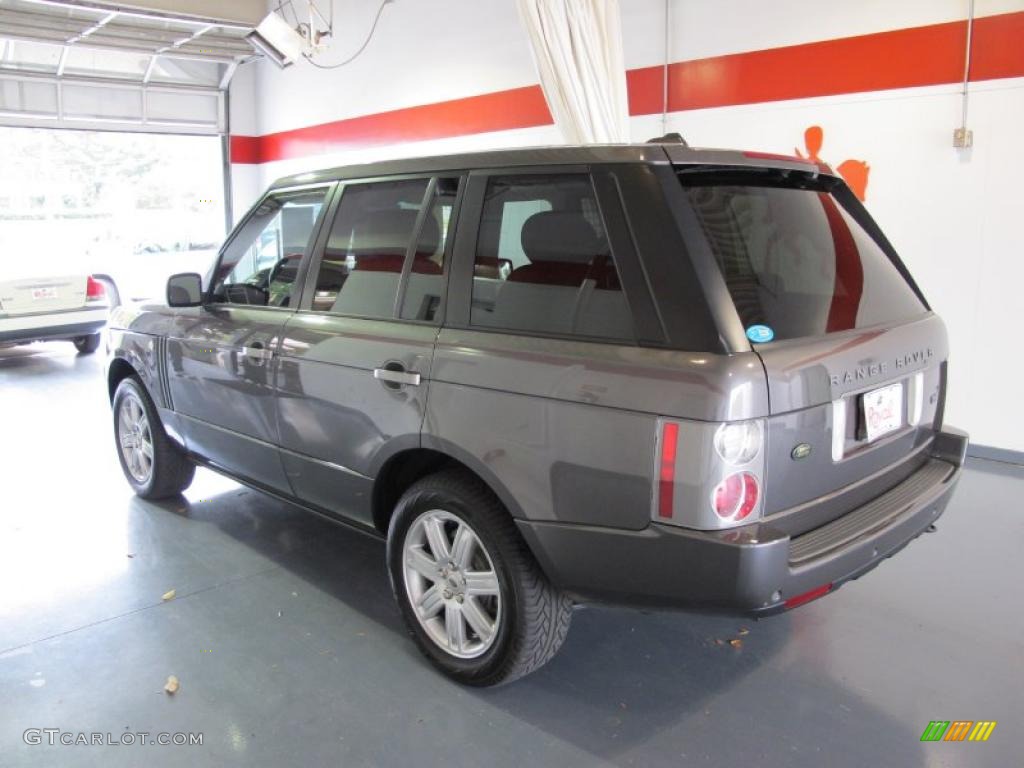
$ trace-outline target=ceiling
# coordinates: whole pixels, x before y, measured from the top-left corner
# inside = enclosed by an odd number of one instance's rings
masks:
[[[84,0],[0,0],[0,123],[8,125],[38,125],[56,127],[203,132],[226,132],[226,119],[223,94],[238,66],[258,57],[245,38],[252,30],[252,22],[224,20],[235,4],[216,0],[135,0],[136,7]],[[205,7],[223,16],[212,18],[137,6]]]
[[[237,64],[254,57],[254,51],[244,38],[252,29],[251,25],[150,10],[136,10],[110,4],[75,2],[71,0],[0,0],[0,71],[33,72],[61,77],[66,75],[108,78],[143,83],[157,82],[204,86],[225,87]]]

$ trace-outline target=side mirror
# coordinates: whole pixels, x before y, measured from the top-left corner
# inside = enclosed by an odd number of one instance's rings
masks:
[[[170,276],[167,285],[167,302],[169,307],[192,307],[201,305],[203,297],[202,290],[202,277],[196,273],[181,273]]]

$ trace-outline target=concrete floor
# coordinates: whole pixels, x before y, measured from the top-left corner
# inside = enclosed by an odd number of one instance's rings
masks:
[[[863,579],[793,613],[759,622],[603,608],[578,610],[562,653],[540,672],[510,687],[486,691],[462,689],[433,672],[406,637],[386,579],[382,544],[201,471],[185,499],[161,505],[133,497],[116,461],[99,355],[79,358],[68,343],[0,351],[0,423],[3,433],[0,515],[0,765],[364,765],[479,766],[576,765],[997,766],[1020,765],[1019,731],[1024,720],[1024,615],[1021,602],[1024,469],[989,463],[972,464],[936,534],[925,536]],[[57,728],[67,732],[203,732],[203,746],[34,746],[22,742],[26,728]],[[919,743],[924,726],[932,719],[999,721],[988,743]],[[182,681],[174,698],[161,692],[169,673]],[[728,645],[742,627],[750,628],[739,649]]]

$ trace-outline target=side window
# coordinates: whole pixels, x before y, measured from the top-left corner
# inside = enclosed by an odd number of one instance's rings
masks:
[[[444,256],[449,233],[449,225],[460,181],[456,178],[439,178],[427,213],[417,239],[417,245],[402,303],[400,318],[427,322],[435,320],[441,301],[443,286]]]
[[[603,225],[589,175],[558,175],[493,177],[489,180],[485,196],[474,268],[471,324],[478,327],[603,339],[632,340],[634,336],[632,319]]]
[[[406,253],[413,236],[418,213],[422,205],[428,183],[428,179],[346,185],[317,274],[312,310],[376,318],[394,318],[398,288]]]
[[[263,201],[222,256],[217,268],[212,288],[213,301],[225,303],[285,307],[292,303],[294,284],[300,263],[309,246],[312,235],[322,210],[328,188],[320,189],[273,195]]]

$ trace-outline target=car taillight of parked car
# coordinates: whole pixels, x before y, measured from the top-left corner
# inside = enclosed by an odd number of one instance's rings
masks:
[[[106,290],[103,283],[90,276],[87,279],[86,302],[99,302],[106,300]]]

